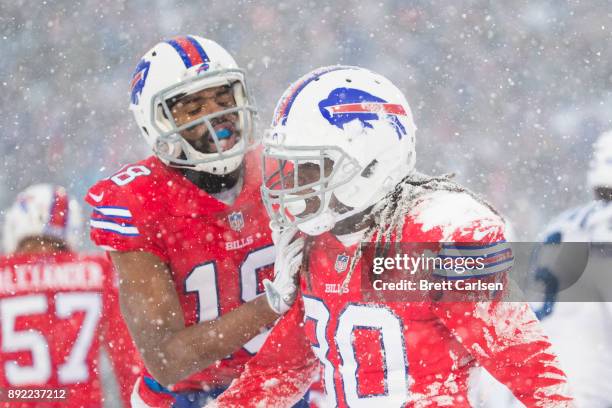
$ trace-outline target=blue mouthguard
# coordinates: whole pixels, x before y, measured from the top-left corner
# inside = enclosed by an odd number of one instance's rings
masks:
[[[217,138],[220,140],[226,139],[232,136],[233,132],[231,130],[224,128],[216,132]]]

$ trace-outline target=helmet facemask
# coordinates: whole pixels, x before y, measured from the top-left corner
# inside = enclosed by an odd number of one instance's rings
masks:
[[[296,226],[310,235],[318,235],[331,229],[337,221],[353,214],[353,210],[346,212],[347,208],[340,209],[331,205],[334,191],[353,180],[362,170],[358,163],[337,146],[297,146],[287,147],[278,142],[282,135],[276,132],[266,139],[273,139],[272,143],[265,143],[263,155],[263,183],[261,188],[264,203],[275,228],[285,228],[291,226]]]
[[[197,73],[192,77],[157,92],[151,99],[152,124],[159,135],[153,148],[156,155],[165,162],[174,167],[185,168],[221,175],[230,173],[239,167],[246,152],[257,144],[254,125],[255,108],[249,103],[251,99],[246,84],[243,71],[236,69],[224,69],[201,74]],[[178,125],[169,103],[174,99],[178,102],[182,99],[204,90],[222,86],[228,86],[235,102],[232,106],[199,117]],[[204,152],[194,146],[194,141],[188,141],[181,133],[203,124],[208,131],[201,135],[211,139],[216,151]],[[238,116],[236,121],[231,120],[232,124],[231,128],[215,129],[216,123],[221,119],[226,119],[233,115]],[[236,136],[235,145],[223,151],[222,140]]]

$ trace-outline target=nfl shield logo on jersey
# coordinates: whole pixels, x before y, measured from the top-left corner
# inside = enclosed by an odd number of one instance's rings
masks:
[[[228,216],[228,220],[231,228],[235,231],[240,231],[244,226],[244,218],[242,212],[238,211],[239,212],[234,212],[229,215]]]
[[[337,257],[335,264],[335,270],[339,273],[344,272],[347,268],[350,257],[348,255],[344,254],[339,254]]]

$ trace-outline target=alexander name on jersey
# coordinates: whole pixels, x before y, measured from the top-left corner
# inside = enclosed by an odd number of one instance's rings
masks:
[[[14,294],[18,292],[23,292],[53,290],[63,289],[68,290],[102,290],[104,283],[104,274],[100,263],[80,260],[76,262],[56,263],[39,262],[28,264],[6,265],[0,268],[0,293],[9,294]]]

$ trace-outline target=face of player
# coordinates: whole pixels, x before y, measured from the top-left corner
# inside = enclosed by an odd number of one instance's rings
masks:
[[[594,191],[596,199],[606,201],[612,201],[612,188],[608,187],[605,187],[601,186],[603,187],[596,187]]]
[[[298,186],[304,186],[318,181],[321,177],[321,173],[319,165],[314,163],[301,163],[297,166],[298,170],[298,179],[297,177]],[[310,214],[314,214],[319,208],[321,201],[318,196],[305,198],[305,209],[300,213],[294,215],[297,217],[304,217]],[[326,158],[324,162],[324,173],[325,177],[329,177],[333,169],[333,161]],[[343,205],[337,201],[333,195],[329,206],[333,209],[340,209]],[[300,189],[296,194],[299,195],[305,195],[316,191],[312,188]],[[293,188],[293,177],[291,176],[287,186],[289,188]]]
[[[181,126],[204,116],[225,110],[236,106],[232,88],[228,86],[220,86],[202,90],[183,97],[173,105],[171,111],[177,126]],[[230,113],[211,119],[211,123],[216,133],[222,152],[231,149],[240,139],[240,132],[238,124],[239,118],[238,113]],[[205,123],[200,123],[181,132],[181,136],[186,140],[197,150],[203,153],[213,153],[218,151],[217,146],[214,142],[213,138]]]

